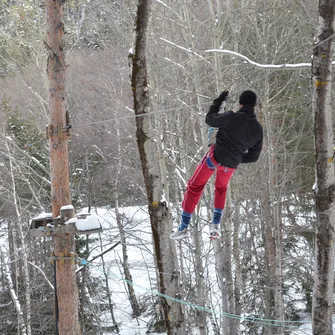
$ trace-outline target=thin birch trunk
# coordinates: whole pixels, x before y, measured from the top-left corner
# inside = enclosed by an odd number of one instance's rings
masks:
[[[205,289],[204,270],[202,250],[203,241],[200,226],[198,229],[198,224],[203,225],[203,221],[198,217],[193,219],[195,230],[194,228],[195,260],[195,271],[197,290],[196,300],[198,305],[204,306],[208,299],[208,290]],[[191,68],[191,74],[193,78],[192,82],[194,86],[194,90],[196,98],[197,110],[201,112],[201,119],[197,115],[195,119],[192,112],[193,124],[200,123],[200,140],[197,133],[195,131],[197,126],[192,126],[193,132],[194,142],[200,142],[203,148],[202,151],[206,150],[207,148],[206,130],[207,128],[204,123],[204,119],[205,111],[203,103],[201,83],[199,72],[195,62],[191,60],[190,66]],[[189,12],[189,3],[186,1],[183,2],[182,10],[185,23],[189,26],[185,34],[185,40],[187,40],[192,49],[196,49],[195,41],[192,36],[194,32],[193,32],[191,16]],[[206,323],[207,315],[205,312],[197,310],[196,313],[196,322],[195,326],[199,328],[200,335],[207,335],[207,330]]]
[[[272,287],[266,291],[266,318],[280,320],[284,320],[284,305],[282,291],[282,258],[281,225],[279,214],[279,209],[280,195],[275,193],[278,188],[276,176],[275,172],[276,166],[275,150],[273,140],[274,136],[271,115],[271,111],[269,105],[269,81],[268,74],[265,73],[264,85],[265,89],[264,110],[266,111],[264,114],[265,124],[267,131],[267,143],[269,148],[267,157],[268,159],[268,188],[265,193],[266,194],[264,210],[263,225],[264,223],[266,258],[266,265],[268,282],[272,283]],[[265,334],[271,334],[283,335],[284,329],[279,327],[264,326]]]
[[[121,216],[119,212],[118,197],[115,191],[115,208],[116,220],[118,228],[119,229],[122,248],[122,267],[124,274],[125,278],[127,281],[126,283],[129,296],[129,300],[132,310],[132,316],[136,318],[141,315],[141,309],[132,284],[133,278],[131,274],[128,259],[128,255],[126,237],[125,231],[122,222]]]
[[[108,300],[108,306],[111,318],[113,322],[113,326],[114,330],[118,335],[119,333],[119,328],[115,318],[114,311],[114,306],[111,295],[111,291],[109,287],[109,282],[108,271],[107,271],[103,255],[102,254],[101,258],[103,270],[103,274],[105,282],[104,290]],[[100,246],[101,251],[103,251],[103,244],[101,236],[101,234],[99,234],[99,238]]]
[[[195,279],[196,295],[196,304],[200,306],[206,306],[207,299],[206,286],[204,275],[205,271],[203,263],[203,256],[202,252],[203,248],[203,242],[201,237],[201,233],[195,233],[194,236],[194,248],[195,256],[194,254],[195,264],[195,275],[196,281]],[[196,317],[195,324],[199,331],[199,335],[207,335],[206,318],[207,314],[203,312],[196,309]],[[195,226],[195,231],[197,232],[199,231],[198,226],[199,220],[195,220],[197,224]]]
[[[241,315],[242,311],[242,304],[243,304],[241,292],[242,292],[242,271],[240,251],[241,246],[239,241],[240,225],[240,200],[237,200],[235,207],[235,215],[233,223],[233,256],[235,268],[234,279],[234,295],[235,303],[234,301],[235,310],[235,314]],[[238,332],[240,320],[238,319],[234,321],[234,330],[237,334]]]
[[[16,189],[16,184],[15,180],[13,162],[11,157],[9,163],[12,186],[13,204],[15,209],[16,219],[16,224],[18,235],[18,242],[20,245],[18,249],[18,253],[16,261],[18,263],[21,259],[23,263],[22,269],[24,276],[24,280],[23,282],[25,294],[26,314],[26,318],[27,322],[26,327],[27,335],[31,335],[31,304],[30,293],[31,293],[29,272],[28,263],[28,252],[25,239],[22,228],[22,219],[18,201],[18,197]],[[6,141],[6,146],[8,154],[10,153],[10,150],[7,138]],[[18,280],[17,283],[18,286]]]
[[[24,321],[24,317],[19,299],[16,293],[15,287],[13,283],[10,270],[8,264],[4,262],[5,266],[5,270],[6,276],[8,283],[10,295],[18,316],[18,334],[21,335],[28,335],[26,329],[25,323]],[[3,258],[3,253],[0,245],[0,257]]]
[[[86,296],[86,283],[87,267],[84,267],[82,271],[81,272],[81,289],[80,287],[81,299],[80,310],[79,310],[81,318],[81,329],[84,334],[85,334],[85,315],[84,310],[85,312]],[[89,246],[88,235],[86,235],[85,248],[86,246],[85,254],[88,255],[89,255]],[[90,213],[90,210],[87,211]]]
[[[238,231],[233,231],[236,236],[232,234],[233,230],[233,222],[231,215],[232,210],[231,205],[232,202],[231,195],[230,185],[227,191],[227,199],[221,224],[222,236],[222,243],[218,240],[213,242],[216,261],[216,266],[221,283],[222,305],[222,312],[227,313],[236,314],[235,297],[236,287],[234,287],[233,274],[233,265],[234,257],[233,242],[238,240]],[[212,47],[217,48],[221,47],[223,33],[222,29],[227,25],[229,20],[233,26],[232,34],[238,35],[239,26],[235,24],[234,20],[229,11],[235,6],[228,1],[227,7],[227,11],[223,12],[221,1],[212,2],[208,1],[209,9],[214,20],[213,25],[216,32]],[[224,82],[222,86],[223,74],[222,61],[220,55],[215,55],[214,59],[216,84],[217,95],[225,88],[229,90],[232,95],[234,93],[236,84],[234,81]],[[239,321],[232,318],[223,317],[222,322],[222,334],[237,335]],[[233,35],[234,47],[234,51],[238,52],[238,38]],[[214,194],[214,188],[211,184],[211,193]],[[231,73],[230,76],[234,77],[235,73]],[[228,69],[228,73],[232,70]],[[236,249],[235,254],[236,257]]]
[[[215,265],[218,278],[218,284],[220,289],[222,305],[222,312],[227,314],[228,308],[228,298],[227,294],[228,294],[227,282],[225,276],[225,259],[222,257],[223,255],[222,251],[223,247],[220,240],[221,239],[213,241],[213,245],[215,260]],[[225,335],[230,335],[230,331],[229,320],[226,316],[222,315],[221,318],[221,330],[220,334]]]

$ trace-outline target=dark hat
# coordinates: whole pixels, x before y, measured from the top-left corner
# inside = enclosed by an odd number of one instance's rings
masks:
[[[251,90],[247,90],[247,91],[242,92],[241,96],[240,94],[239,103],[242,105],[250,105],[255,106],[256,104],[257,99],[257,95],[252,91]]]

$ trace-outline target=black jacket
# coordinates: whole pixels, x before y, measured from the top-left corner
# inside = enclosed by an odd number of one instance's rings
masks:
[[[257,120],[254,111],[254,107],[250,105],[244,105],[240,110],[235,113],[231,111],[220,114],[218,114],[221,105],[220,101],[214,100],[212,105],[207,113],[205,122],[212,127],[218,127],[219,129],[216,136],[216,141],[214,151],[214,157],[219,164],[232,168],[236,168],[241,163],[248,163],[257,161],[261,153],[263,140],[263,130],[261,125]]]

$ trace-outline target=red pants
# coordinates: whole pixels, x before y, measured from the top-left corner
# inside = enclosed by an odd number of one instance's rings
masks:
[[[213,145],[203,158],[201,162],[197,167],[193,175],[188,182],[186,190],[182,204],[182,210],[188,213],[192,214],[194,210],[200,199],[203,190],[207,182],[216,170],[215,186],[214,203],[214,208],[221,209],[223,210],[225,206],[227,188],[230,180],[233,174],[236,169],[218,165],[214,157],[213,151],[215,150]]]

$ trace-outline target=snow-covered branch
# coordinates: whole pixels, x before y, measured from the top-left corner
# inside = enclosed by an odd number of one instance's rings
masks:
[[[248,63],[257,67],[263,68],[266,69],[296,69],[309,68],[311,67],[311,63],[306,63],[286,64],[264,64],[258,63],[239,53],[233,51],[222,49],[209,49],[211,50],[206,50],[207,53],[214,52],[228,54],[241,58],[245,60],[245,63]]]
[[[12,301],[9,302],[5,304],[1,304],[0,306],[0,309],[4,308],[8,308],[12,303]]]
[[[195,55],[201,58],[202,59],[206,60],[206,62],[208,62],[204,57],[194,51],[189,48],[186,48],[178,45],[166,39],[162,38],[159,39],[178,48],[182,50]]]
[[[264,64],[256,62],[252,60],[244,55],[230,50],[224,49],[210,49],[203,52],[208,53],[221,53],[234,56],[243,59],[244,63],[252,65],[259,68],[266,69],[273,69],[277,70],[286,69],[311,69],[311,63],[298,63],[292,64],[288,63],[280,64]],[[205,59],[203,56],[189,48],[184,47],[163,38],[159,39],[182,50],[195,55],[201,58],[201,59]],[[332,64],[335,65],[335,61],[333,61]]]

